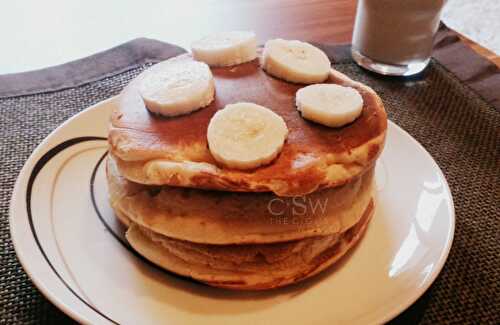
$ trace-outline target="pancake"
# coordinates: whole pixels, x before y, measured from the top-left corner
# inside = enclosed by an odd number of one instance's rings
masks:
[[[108,182],[108,191],[109,201],[111,206],[115,212],[118,219],[123,225],[128,226],[130,225],[130,220],[125,214],[120,212],[120,210],[118,206],[122,199],[127,197],[138,193],[144,190],[146,187],[143,185],[131,182],[126,179],[119,174],[116,168],[116,164],[108,157],[106,165],[106,173]]]
[[[133,222],[156,233],[169,237],[197,243],[215,244],[272,243],[341,233],[358,222],[371,200],[373,181],[373,167],[343,186],[317,191],[302,197],[278,197],[272,193],[242,193],[202,190],[167,186],[155,187],[138,184],[126,180],[117,169],[113,158],[109,157],[107,163],[107,176],[109,185],[111,205],[123,220],[129,219]]]
[[[342,185],[371,168],[383,148],[387,126],[387,116],[380,98],[371,88],[350,79],[333,69],[327,82],[355,88],[360,92],[364,102],[362,114],[355,122],[341,128],[331,128],[303,119],[295,106],[295,92],[305,85],[289,83],[267,75],[259,66],[258,59],[238,66],[211,69],[214,76],[216,91],[216,98],[209,106],[187,115],[170,118],[150,114],[137,90],[138,77],[131,82],[114,101],[115,108],[112,114],[109,136],[109,147],[121,173],[128,179],[138,183],[153,185],[164,185],[246,192],[273,192],[280,196],[291,196],[304,195],[320,189]],[[281,153],[271,164],[251,170],[242,171],[223,167],[216,162],[208,149],[206,135],[208,124],[215,112],[229,104],[242,101],[252,102],[269,108],[284,119],[289,130],[288,137]],[[189,55],[184,55],[184,60],[193,60]]]
[[[146,258],[159,266],[172,272],[204,282],[212,286],[244,290],[261,290],[279,287],[303,280],[317,273],[331,265],[344,255],[347,251],[357,243],[362,236],[375,210],[372,201],[364,213],[362,218],[352,227],[340,234],[328,236],[315,237],[289,242],[274,244],[252,245],[210,245],[196,244],[177,240],[156,234],[133,223],[125,235],[133,248]]]

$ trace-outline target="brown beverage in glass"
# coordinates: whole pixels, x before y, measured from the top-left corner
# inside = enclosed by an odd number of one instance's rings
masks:
[[[441,12],[446,0],[358,0],[358,4],[353,37],[352,54],[354,59],[360,66],[379,73],[389,75],[412,75],[420,72],[426,67],[430,59],[434,36],[439,26]]]

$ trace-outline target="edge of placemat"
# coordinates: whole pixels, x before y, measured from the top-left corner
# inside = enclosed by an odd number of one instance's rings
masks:
[[[435,38],[433,53],[433,58],[442,66],[458,78],[463,83],[469,87],[484,100],[491,105],[498,111],[500,111],[500,69],[495,64],[472,49],[461,40],[457,32],[453,31],[442,22]],[[350,51],[351,44],[335,45],[331,45],[316,43],[314,44],[324,50],[332,61],[339,64],[352,62]]]
[[[450,29],[442,23],[436,37],[433,52],[433,57],[443,66],[465,84],[475,91],[481,97],[498,111],[500,110],[500,97],[499,93],[500,85],[500,68],[491,61],[476,52],[463,42],[458,35],[458,33]]]
[[[163,60],[187,52],[182,48],[178,46],[148,38],[139,38],[107,50],[84,58],[53,67],[27,72],[12,74],[0,75],[0,98],[12,97],[59,90],[74,87],[97,80],[141,64]],[[440,64],[473,90],[488,103],[492,105],[496,110],[500,110],[500,97],[497,93],[500,88],[500,77],[499,68],[492,62],[474,51],[461,40],[456,32],[448,28],[445,24],[442,23],[436,37],[433,56]],[[333,61],[339,63],[353,62],[350,55],[350,44],[336,45],[316,44],[326,51]]]
[[[0,98],[14,97],[33,94],[60,90],[74,87],[97,80],[104,78],[107,76],[119,73],[138,65],[167,59],[186,52],[187,51],[178,46],[148,38],[138,38],[131,41],[96,54],[80,59],[56,66],[32,71],[12,74],[0,75]]]

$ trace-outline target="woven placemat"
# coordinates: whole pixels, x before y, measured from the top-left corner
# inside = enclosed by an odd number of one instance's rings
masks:
[[[425,324],[448,323],[500,324],[500,150],[500,113],[497,106],[499,95],[489,93],[459,79],[459,74],[451,73],[442,59],[434,60],[422,76],[411,79],[384,78],[362,70],[349,59],[348,48],[322,46],[336,63],[337,69],[375,89],[384,101],[390,119],[405,129],[429,151],[444,172],[452,192],[456,210],[456,229],[454,243],[448,260],[440,276],[419,301],[394,320],[395,324],[418,323]],[[62,324],[73,322],[45,299],[32,284],[18,262],[10,238],[8,220],[8,204],[15,180],[25,161],[38,143],[65,120],[89,106],[117,94],[129,80],[139,73],[149,63],[180,53],[180,48],[150,40],[142,39],[72,64],[73,77],[69,83],[57,81],[58,69],[64,72],[65,67],[39,72],[28,88],[18,89],[12,85],[2,88],[2,82],[14,80],[12,76],[0,77],[0,154],[2,160],[0,174],[0,324]],[[15,76],[15,81],[21,81],[32,75]],[[489,68],[498,78],[498,70]],[[112,59],[116,54],[124,60]]]

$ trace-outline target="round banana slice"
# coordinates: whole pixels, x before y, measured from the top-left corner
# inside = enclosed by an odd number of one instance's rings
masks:
[[[255,33],[248,31],[233,31],[229,32],[225,32],[209,36],[192,43],[191,48],[194,59],[200,61],[207,63],[209,66],[214,67],[231,66],[254,60],[257,56],[257,42]]]
[[[160,62],[144,72],[138,77],[138,90],[143,99],[148,110],[155,113],[170,117],[189,113],[199,109],[208,105],[214,100],[215,92],[214,79],[209,67],[205,63],[187,60],[180,58],[175,58],[166,61]]]
[[[265,45],[261,62],[262,67],[267,73],[290,82],[308,84],[319,83],[324,81],[328,78],[330,70],[330,62],[326,54],[316,47],[308,43],[292,40],[275,39],[267,41]]]
[[[340,127],[352,122],[361,114],[363,106],[363,100],[358,91],[350,87],[345,87],[333,84],[315,84],[299,89],[296,94],[296,102],[297,108],[301,113],[304,118],[331,127]]]
[[[270,163],[273,159],[277,157],[283,146],[288,133],[287,127],[283,119],[278,115],[266,107],[251,103],[242,102],[228,105],[223,109],[218,111],[212,118],[209,124],[207,134],[208,143],[210,151],[215,160],[224,165],[231,168],[242,169],[249,169]]]

